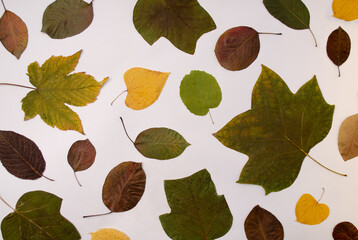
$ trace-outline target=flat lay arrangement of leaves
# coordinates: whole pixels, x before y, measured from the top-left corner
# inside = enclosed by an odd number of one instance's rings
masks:
[[[228,2],[192,0],[138,0],[133,2],[76,0],[52,0],[33,2],[21,0],[0,0],[3,12],[0,18],[1,63],[0,98],[1,107],[0,154],[2,185],[0,193],[1,237],[5,240],[65,239],[117,240],[142,239],[210,240],[219,239],[277,240],[288,239],[358,239],[356,179],[358,167],[358,84],[355,70],[358,15],[358,0],[331,0],[325,3],[302,0],[273,0]]]

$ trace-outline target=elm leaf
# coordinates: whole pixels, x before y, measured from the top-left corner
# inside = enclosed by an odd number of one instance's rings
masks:
[[[5,10],[5,11],[0,19],[0,39],[5,48],[11,53],[18,59],[19,59],[21,55],[27,47],[28,41],[28,32],[26,24],[22,20],[21,18],[11,11]]]
[[[249,159],[242,170],[238,183],[244,183],[260,185],[265,189],[266,194],[284,189],[292,185],[299,173],[302,163],[306,156],[319,163],[308,154],[310,149],[325,138],[331,128],[334,106],[327,104],[322,95],[315,76],[300,88],[295,95],[291,92],[284,81],[274,71],[262,65],[262,72],[253,89],[251,109],[235,117],[221,129],[213,135],[225,146],[248,155]],[[323,167],[339,175],[346,176],[329,169],[318,163]]]
[[[60,214],[60,210],[62,202],[62,199],[50,193],[42,191],[35,191],[31,192],[28,192],[21,196],[18,201],[13,213],[9,214],[2,220],[1,225],[2,236],[4,240],[13,240],[24,239],[28,240],[33,239],[45,239],[68,240],[74,240],[81,239],[81,237],[74,225]],[[3,199],[0,200],[4,201],[9,206]]]
[[[82,0],[56,0],[47,7],[43,15],[42,26],[41,31],[46,33],[52,38],[57,39],[61,39],[73,36],[78,34],[85,30],[91,23],[93,19],[93,7],[92,2],[89,4]]]
[[[180,96],[183,102],[190,112],[196,115],[204,116],[208,113],[210,108],[214,108],[218,107],[222,99],[222,93],[219,85],[215,78],[211,75],[203,71],[191,71],[190,74],[185,75],[181,82],[180,89]]]
[[[327,54],[330,59],[338,68],[339,75],[340,77],[340,69],[339,67],[348,59],[350,52],[351,47],[351,43],[350,38],[346,31],[345,31],[340,27],[339,27],[330,34],[327,41],[327,45],[326,50],[327,50]]]
[[[357,114],[350,116],[343,121],[341,125],[339,130],[338,141],[338,145],[339,151],[344,161],[346,161],[358,156],[358,114]]]
[[[333,231],[332,234],[334,240],[358,240],[358,231],[357,229],[352,223],[348,222],[341,222],[335,226]]]
[[[133,21],[136,29],[147,42],[151,45],[161,37],[165,37],[175,46],[179,49],[187,53],[194,54],[197,40],[205,33],[216,29],[216,25],[211,17],[200,5],[197,0],[183,0],[179,1],[157,0],[138,0],[133,11]]]
[[[215,186],[208,171],[204,169],[188,177],[174,180],[165,180],[164,185],[168,203],[171,209],[170,213],[164,214],[159,217],[163,228],[167,235],[172,239],[185,240],[183,239],[198,240],[202,239],[211,240],[219,238],[225,235],[230,229],[232,225],[233,217],[224,196],[217,194]]]
[[[43,175],[46,165],[46,163],[44,159],[41,151],[38,147],[33,141],[26,137],[17,133],[10,131],[0,131],[0,160],[8,172],[19,178],[24,179],[37,179],[41,177],[45,177],[49,180],[53,180],[48,178]]]
[[[284,240],[284,230],[282,225],[278,219],[270,212],[264,209],[257,205],[251,211],[247,217],[244,224],[245,232],[246,236],[248,240]]]

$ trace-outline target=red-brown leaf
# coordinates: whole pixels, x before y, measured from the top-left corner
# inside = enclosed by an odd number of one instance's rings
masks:
[[[348,222],[340,222],[342,223],[337,224],[334,229],[332,234],[334,239],[335,240],[358,240],[358,233],[357,229],[352,223]]]
[[[81,171],[88,169],[94,162],[96,154],[96,149],[88,139],[84,140],[80,140],[74,143],[71,147],[68,153],[67,157],[69,165],[73,168],[74,172]]]

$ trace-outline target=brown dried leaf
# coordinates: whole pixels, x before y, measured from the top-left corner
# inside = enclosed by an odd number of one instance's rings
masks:
[[[352,223],[348,222],[342,222],[338,224],[337,224],[334,229],[332,235],[334,239],[335,240],[358,240],[358,231],[357,229]]]
[[[346,161],[358,156],[358,114],[349,117],[344,120],[341,125],[339,131],[338,141],[338,145],[339,151],[343,159]]]
[[[94,162],[96,154],[96,149],[88,139],[84,140],[81,140],[77,141],[73,144],[69,150],[67,158],[69,164],[75,172],[82,171],[88,169]]]

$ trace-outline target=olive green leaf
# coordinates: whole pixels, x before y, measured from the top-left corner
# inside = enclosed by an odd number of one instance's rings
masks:
[[[215,78],[211,75],[203,71],[191,71],[190,74],[185,75],[181,83],[180,88],[180,96],[183,102],[190,112],[196,115],[205,116],[209,112],[209,108],[214,108],[218,107],[222,99],[222,93],[219,85]]]
[[[284,189],[292,185],[299,173],[303,160],[307,156],[319,163],[308,155],[310,149],[325,138],[331,128],[334,106],[326,104],[319,87],[315,76],[300,88],[296,94],[292,93],[282,79],[272,70],[263,65],[261,74],[252,92],[252,98],[251,109],[235,117],[214,135],[222,144],[230,148],[248,155],[249,159],[242,171],[238,182],[261,185],[265,189],[266,194]]]
[[[158,40],[162,36],[166,38],[179,49],[190,54],[194,54],[197,40],[205,33],[215,29],[216,26],[210,15],[204,10],[196,0],[183,0],[179,1],[157,0],[138,0],[135,6],[133,14],[133,20],[135,27],[145,40],[151,45]]]
[[[61,39],[73,36],[78,34],[85,30],[91,23],[93,19],[93,7],[92,2],[89,4],[82,0],[56,0],[47,7],[43,15],[42,26],[41,31],[46,33],[52,38],[57,39]]]
[[[264,5],[271,15],[280,21],[287,26],[293,29],[300,30],[305,29],[309,29],[314,39],[316,47],[317,46],[317,42],[313,33],[310,28],[310,14],[305,4],[300,0],[263,0]]]
[[[165,180],[164,185],[168,203],[171,209],[170,213],[164,214],[159,217],[163,228],[166,233],[171,239],[184,240],[211,240],[219,238],[225,235],[230,229],[232,225],[233,217],[224,196],[217,194],[215,186],[208,171],[204,169],[188,177],[175,180]]]
[[[53,127],[55,126],[62,130],[75,130],[83,134],[83,128],[79,116],[64,104],[76,106],[85,106],[89,103],[94,102],[101,88],[108,78],[106,78],[102,81],[98,82],[90,75],[83,72],[70,74],[77,65],[81,50],[73,55],[68,57],[59,56],[50,58],[40,67],[37,62],[31,63],[28,67],[28,74],[31,84],[36,87],[31,91],[22,100],[22,108],[25,113],[25,120],[33,118],[39,114],[44,122]]]
[[[74,225],[60,214],[60,210],[62,202],[62,199],[50,193],[42,191],[34,191],[32,192],[28,192],[21,196],[17,203],[13,213],[9,214],[2,220],[1,225],[2,236],[4,240],[56,240],[76,240],[82,238]],[[0,199],[10,207],[2,198]]]

